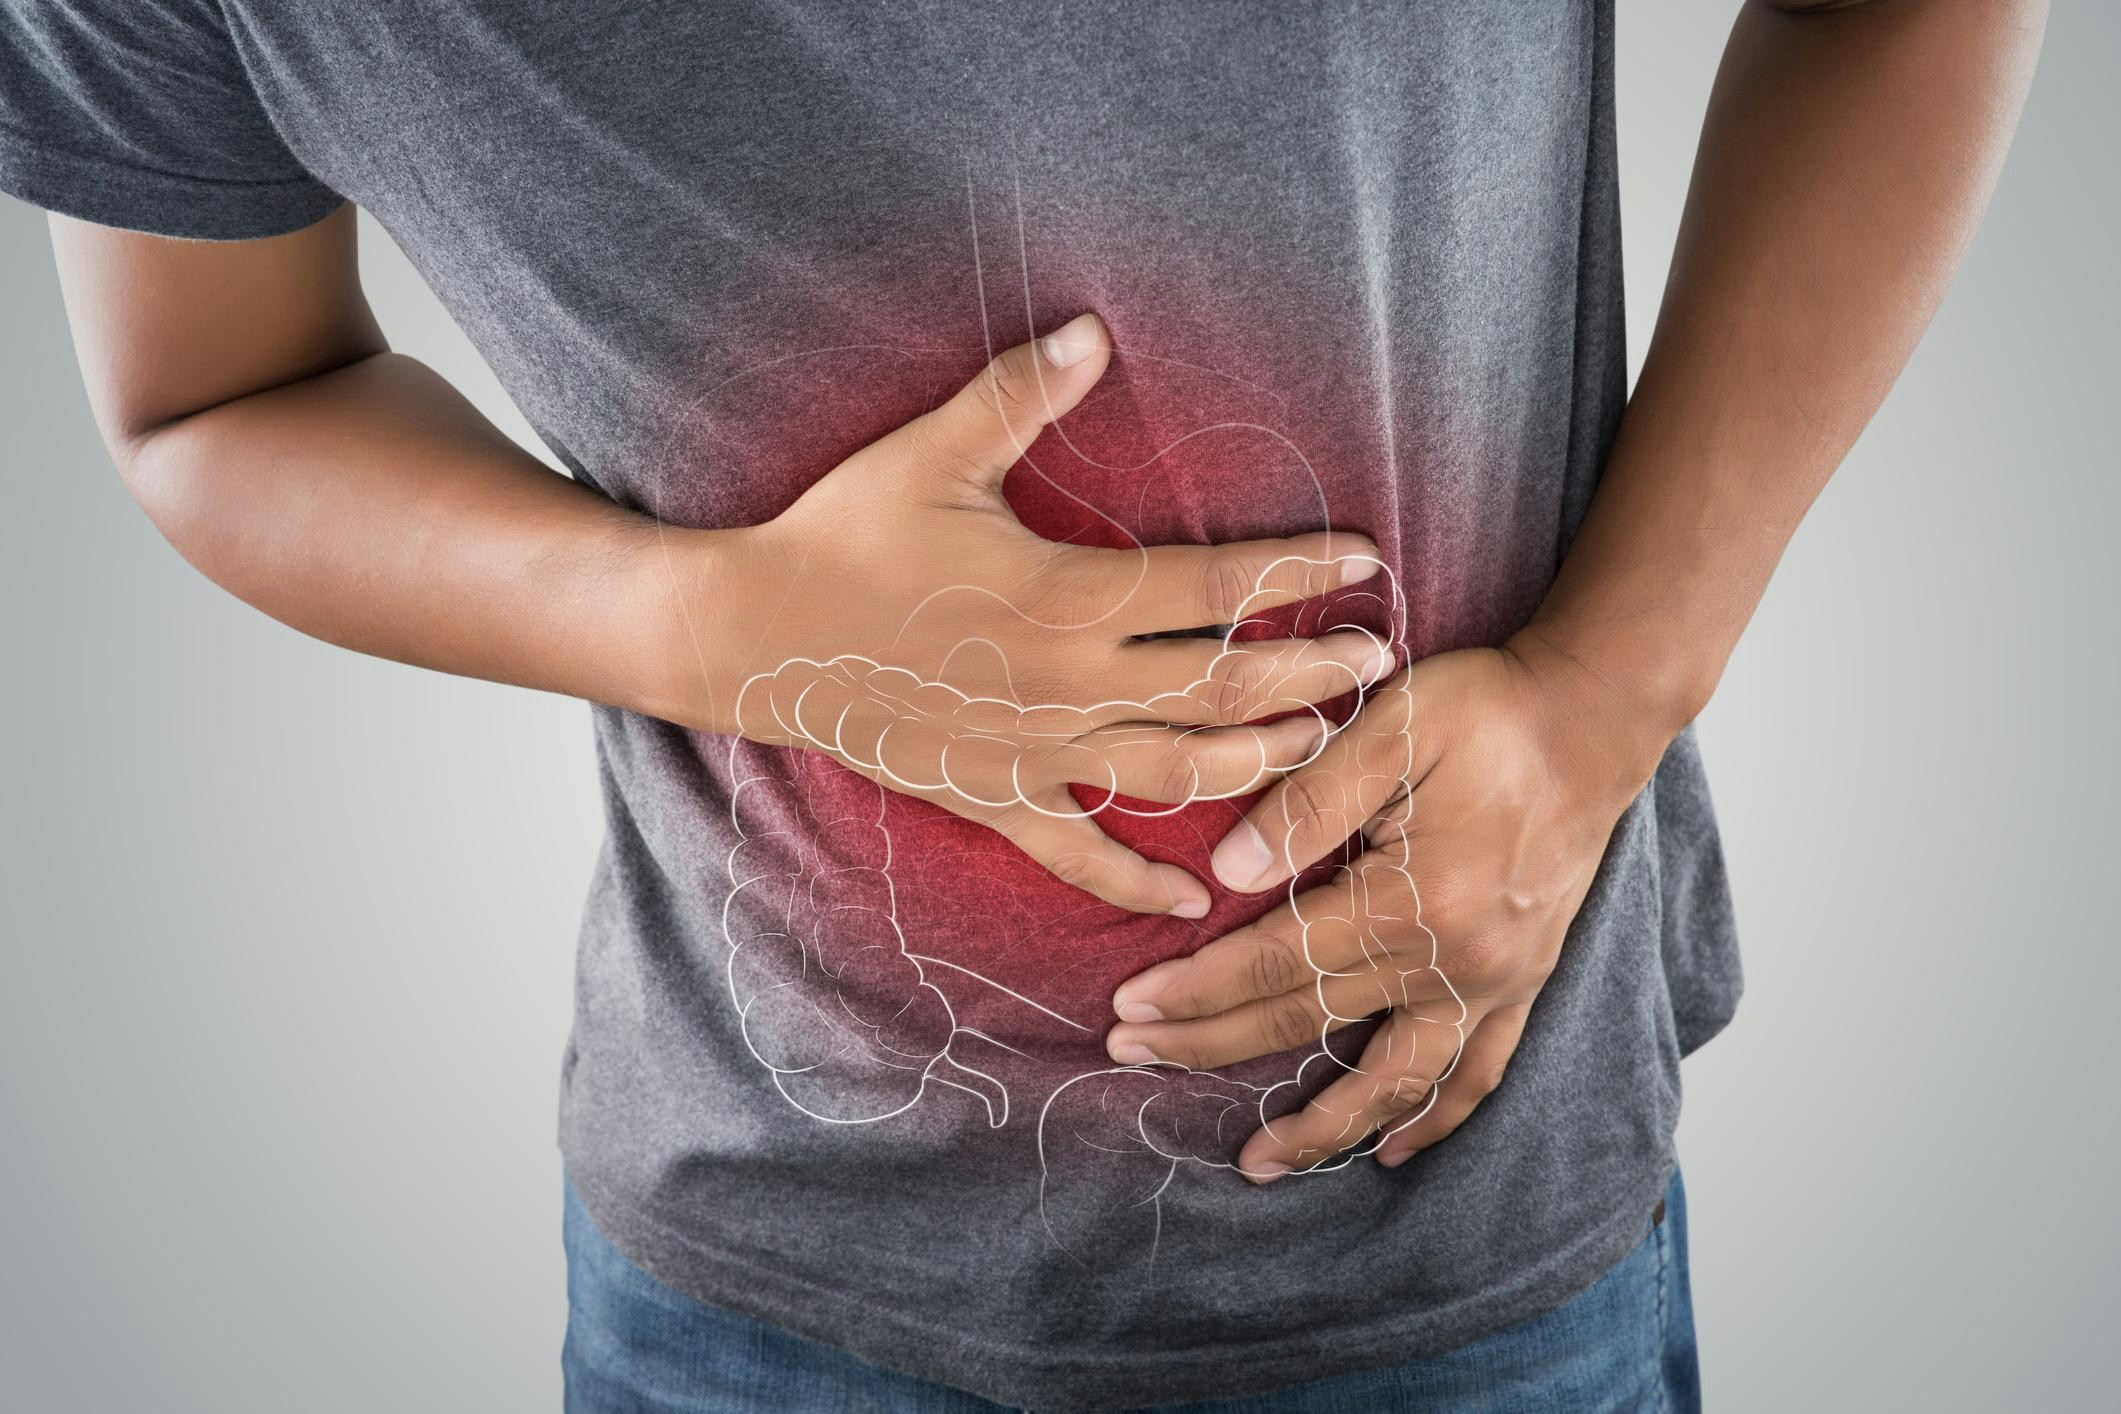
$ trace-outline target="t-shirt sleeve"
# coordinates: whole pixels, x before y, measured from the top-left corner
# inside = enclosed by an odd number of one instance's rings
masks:
[[[245,239],[285,233],[312,224],[344,200],[309,173],[280,138],[249,78],[216,0],[0,0],[0,189],[38,206],[93,222],[171,236],[207,239]]]

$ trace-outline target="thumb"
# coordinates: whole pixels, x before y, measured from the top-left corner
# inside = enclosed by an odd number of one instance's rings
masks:
[[[889,438],[914,464],[932,475],[997,490],[1007,469],[1019,461],[1045,427],[1075,407],[1101,377],[1109,363],[1111,350],[1107,331],[1097,315],[1085,312],[1046,335],[1003,352],[945,403],[902,427]]]

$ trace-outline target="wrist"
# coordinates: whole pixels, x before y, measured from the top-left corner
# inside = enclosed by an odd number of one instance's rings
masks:
[[[1563,625],[1536,618],[1508,640],[1504,648],[1531,673],[1567,725],[1574,753],[1591,765],[1603,782],[1630,799],[1647,783],[1674,738],[1694,719],[1714,683],[1676,656],[1629,652],[1573,633]]]
[[[626,701],[615,705],[713,735],[736,733],[736,699],[744,678],[737,644],[744,625],[758,626],[759,617],[742,603],[745,590],[758,582],[750,569],[749,528],[697,529],[658,526],[633,558],[623,594],[631,620],[641,628],[641,642],[630,655],[632,666]]]

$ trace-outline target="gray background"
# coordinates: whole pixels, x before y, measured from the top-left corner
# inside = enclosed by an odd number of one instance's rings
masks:
[[[29,1410],[556,1409],[564,1305],[554,1107],[578,912],[598,833],[587,713],[578,704],[368,661],[301,639],[191,573],[130,504],[97,443],[71,360],[40,213],[0,198],[0,435],[10,503],[0,525],[6,679],[0,858],[0,1403]],[[1731,857],[1751,984],[1737,1024],[1689,1063],[1682,1147],[1693,1203],[1696,1299],[1712,1408],[2072,1409],[2104,1404],[2120,1267],[2110,1017],[2121,979],[2110,895],[2117,871],[2114,616],[2116,262],[2117,14],[2108,6],[2057,4],[2040,78],[1992,213],[1929,340],[1803,531],[1701,727]],[[1631,326],[1640,360],[1680,208],[1694,137],[1731,7],[1688,0],[1621,0],[1620,109]],[[403,260],[370,225],[363,269],[392,342],[438,366],[519,437],[526,427]]]

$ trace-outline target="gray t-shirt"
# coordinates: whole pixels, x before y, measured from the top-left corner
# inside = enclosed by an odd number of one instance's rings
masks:
[[[1358,597],[1283,627],[1372,619],[1416,655],[1503,639],[1537,605],[1591,496],[1625,396],[1609,0],[1471,0],[1344,7],[1084,1],[1055,5],[345,3],[293,0],[0,0],[0,189],[97,222],[195,238],[265,237],[358,201],[400,242],[571,473],[621,504],[695,526],[762,521],[848,453],[940,398],[999,348],[1087,308],[1103,314],[1121,351],[1105,381],[1007,486],[1035,530],[1092,543],[1211,541],[1348,526],[1377,538],[1406,596],[1399,613]],[[1255,1189],[1226,1166],[1259,1114],[1297,1105],[1330,1068],[1296,1052],[1190,1080],[1110,1067],[1100,1045],[1117,982],[1237,925],[1277,900],[1221,897],[1203,922],[1125,915],[1060,886],[992,835],[826,762],[595,709],[608,830],[584,916],[575,1029],[564,1059],[560,1133],[569,1177],[610,1239],[667,1284],[907,1372],[1052,1410],[1231,1395],[1438,1352],[1564,1302],[1631,1248],[1672,1167],[1681,1057],[1725,1024],[1741,989],[1719,848],[1693,739],[1683,736],[1620,827],[1504,1084],[1458,1135],[1395,1172],[1365,1161]],[[1242,800],[1111,824],[1115,834],[1198,872]]]

